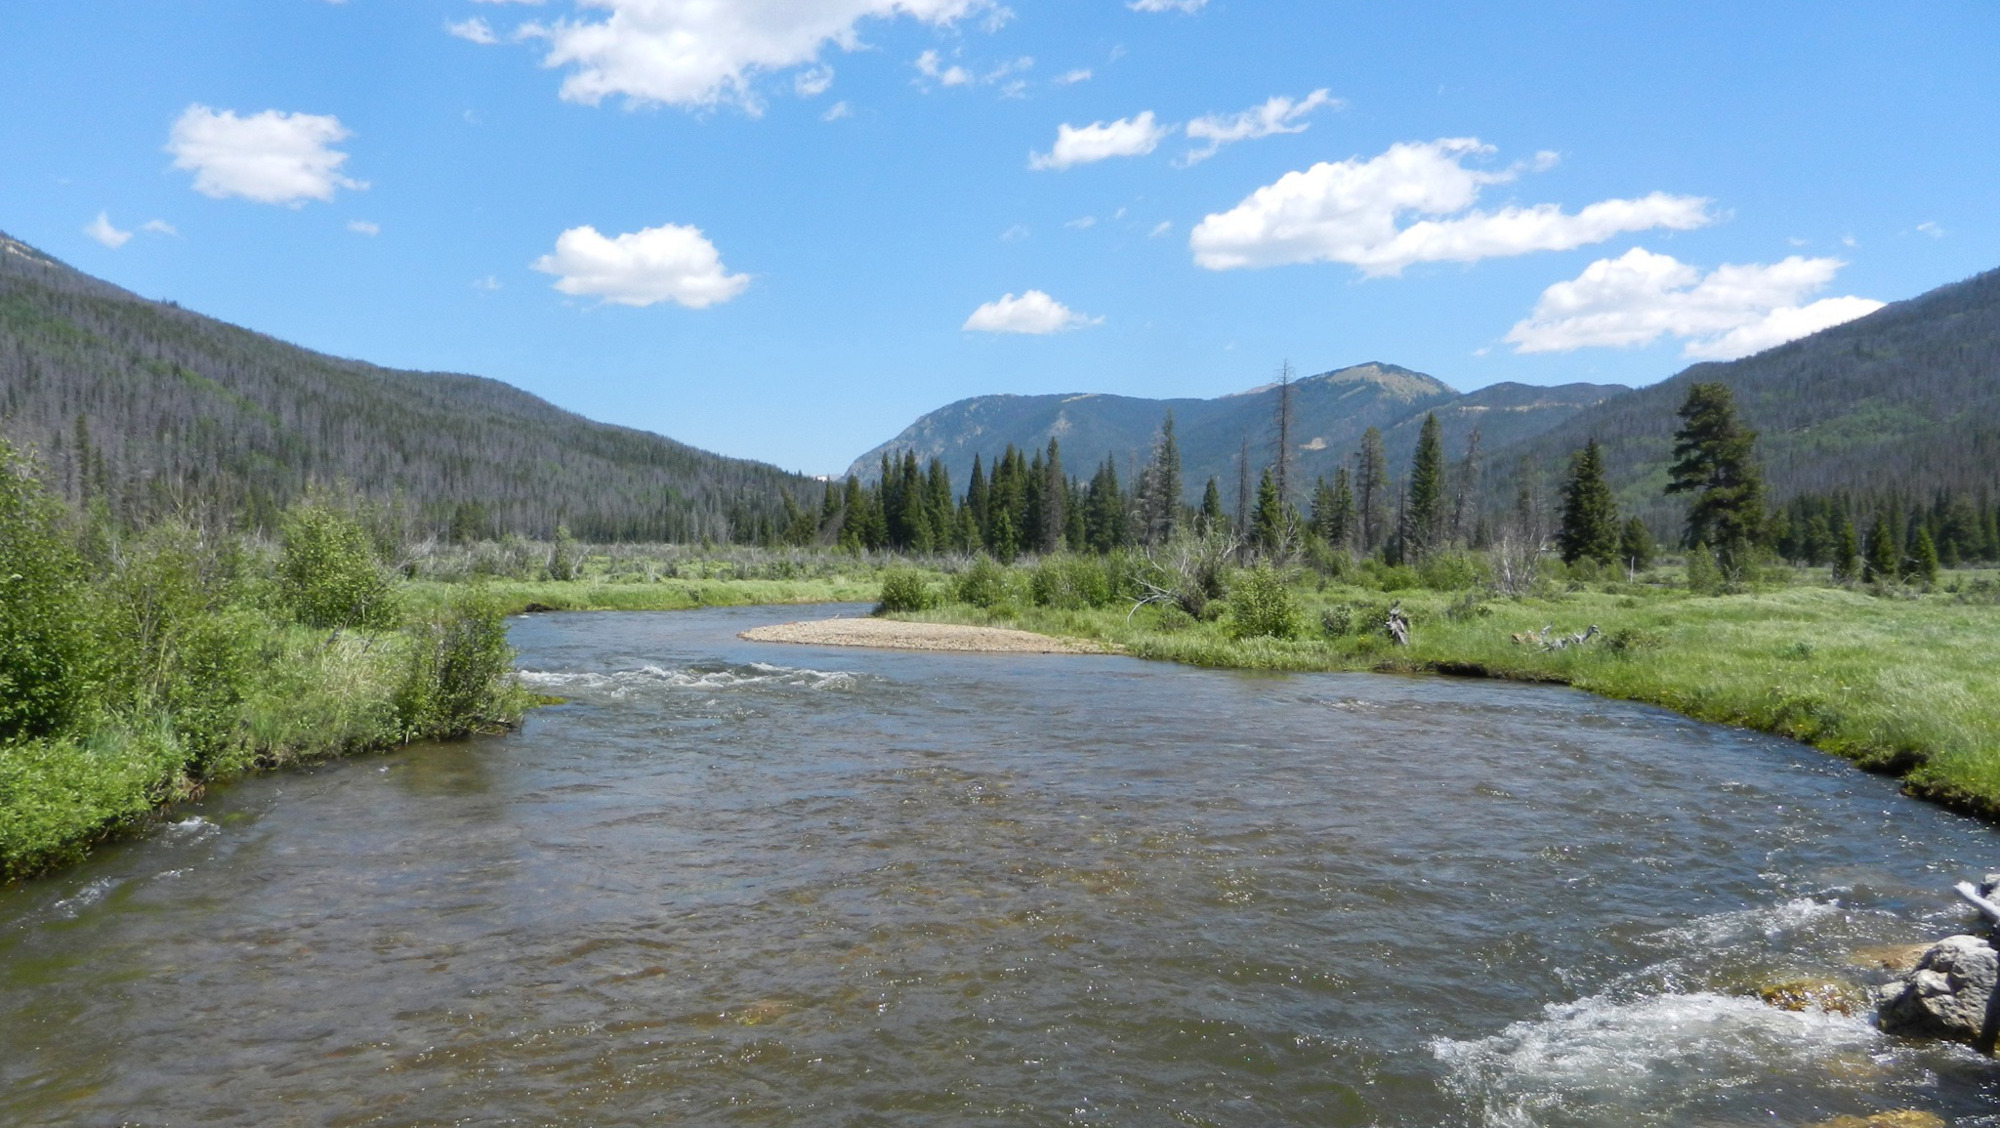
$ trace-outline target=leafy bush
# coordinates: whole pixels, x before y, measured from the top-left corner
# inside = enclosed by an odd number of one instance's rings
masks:
[[[1042,558],[1030,578],[1031,597],[1037,605],[1062,610],[1079,610],[1108,606],[1112,601],[1112,588],[1104,568],[1095,559],[1074,555],[1059,555]]]
[[[245,644],[256,630],[226,612],[234,578],[234,542],[220,543],[189,527],[167,523],[148,531],[131,545],[104,583],[99,632],[104,644],[107,702],[139,712],[165,712],[191,760],[200,765],[224,748],[233,739],[249,674]]]
[[[1462,552],[1443,552],[1429,557],[1420,564],[1417,570],[1421,586],[1437,591],[1462,591],[1485,586],[1490,577],[1483,559],[1470,553]]]
[[[1391,592],[1414,589],[1422,586],[1422,581],[1417,570],[1408,565],[1383,566],[1377,574],[1376,578],[1379,588],[1384,592]]]
[[[0,440],[0,741],[45,736],[65,729],[87,709],[95,647],[89,619],[88,590],[80,579],[81,561],[63,529],[61,508],[33,475],[31,465]]]
[[[405,627],[408,648],[402,679],[393,696],[404,740],[460,736],[505,719],[514,652],[507,642],[504,616],[499,602],[480,589],[460,590],[442,610]]]
[[[882,572],[882,586],[876,613],[881,614],[920,611],[932,606],[932,598],[923,573],[914,569],[892,568]]]
[[[167,785],[177,777],[182,755],[170,732],[157,725],[135,732],[103,729],[86,740],[71,737],[23,742],[8,746],[0,761],[0,878],[11,878],[81,857],[90,841],[108,829],[143,815],[166,796]]]
[[[1298,607],[1284,576],[1264,563],[1239,573],[1229,591],[1230,634],[1237,638],[1267,637],[1292,639],[1298,632]]]
[[[1329,638],[1341,638],[1350,633],[1354,624],[1354,608],[1346,604],[1339,604],[1322,609],[1320,617],[1320,625],[1322,633]]]
[[[1009,594],[1008,571],[988,557],[981,555],[972,566],[958,576],[954,585],[954,596],[958,601],[972,606],[989,609],[999,606],[1007,601]]]
[[[1697,543],[1688,553],[1686,565],[1686,582],[1689,590],[1697,594],[1720,595],[1725,590],[1726,580],[1712,552],[1703,544]]]
[[[379,629],[393,626],[397,617],[395,592],[377,564],[368,535],[350,515],[319,503],[304,503],[287,512],[282,525],[283,547],[277,568],[279,598],[288,611],[304,625],[321,629],[336,628]]]

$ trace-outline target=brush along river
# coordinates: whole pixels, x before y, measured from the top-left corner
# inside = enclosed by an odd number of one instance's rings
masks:
[[[1946,898],[1950,881],[2000,866],[1993,833],[1802,746],[1557,688],[1379,675],[1243,675],[1106,656],[922,653],[755,643],[737,632],[799,617],[797,608],[736,608],[660,614],[553,614],[514,621],[529,686],[568,699],[509,736],[422,747],[240,782],[60,875],[0,892],[0,1123],[50,1125],[1214,1124],[1451,1125],[1805,1124],[1886,1110],[1921,1109],[1965,1124],[2000,1115],[2000,1071],[1964,1048],[1887,1039],[1859,1011],[1779,1010],[1756,996],[1774,982],[1879,980],[1859,951],[1953,932],[1968,916]]]

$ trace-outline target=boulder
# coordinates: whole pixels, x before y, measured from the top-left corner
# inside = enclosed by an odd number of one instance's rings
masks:
[[[1996,1033],[2000,1033],[2000,1009],[1996,1009],[1995,988],[2000,979],[2000,956],[1986,937],[1955,934],[1929,947],[1911,970],[1874,991],[1878,1027],[1891,1034],[1942,1038],[1970,1043],[1991,1053]]]

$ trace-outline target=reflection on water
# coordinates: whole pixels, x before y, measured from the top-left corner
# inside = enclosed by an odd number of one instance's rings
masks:
[[[1964,918],[1941,895],[1952,879],[1990,867],[1990,833],[1795,746],[1548,688],[1365,676],[1254,677],[1100,657],[906,654],[745,644],[734,633],[793,611],[740,609],[677,614],[536,616],[513,628],[530,685],[566,699],[513,736],[411,750],[244,782],[67,874],[0,894],[0,1122],[29,1124],[634,1125],[674,1120],[783,1124],[1799,1124],[1892,1108],[1927,1108],[1972,1124],[2000,1114],[1991,1066],[1965,1051],[1885,1040],[1861,1016],[1776,1010],[1755,999],[1759,986],[1791,980],[1868,981],[1854,950],[1942,933]]]

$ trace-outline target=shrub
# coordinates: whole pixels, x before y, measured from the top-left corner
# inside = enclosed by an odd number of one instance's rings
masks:
[[[970,567],[956,578],[953,591],[957,601],[976,607],[990,609],[1005,603],[1009,596],[1008,571],[988,557],[981,554]]]
[[[1422,582],[1417,570],[1407,565],[1383,566],[1377,574],[1377,581],[1382,592],[1391,592],[1414,589],[1420,586]]]
[[[1489,578],[1483,560],[1471,554],[1463,552],[1444,552],[1429,557],[1420,564],[1417,571],[1420,582],[1427,589],[1439,591],[1461,591],[1484,586]]]
[[[443,609],[406,627],[407,652],[402,679],[393,696],[403,740],[460,736],[507,719],[507,700],[514,652],[507,642],[504,618],[499,601],[477,588],[458,592]]]
[[[95,648],[89,620],[86,588],[80,579],[81,560],[62,528],[62,511],[33,475],[31,464],[0,440],[0,741],[47,736],[65,728],[87,709]]]
[[[1714,556],[1706,545],[1698,543],[1689,550],[1685,567],[1687,587],[1694,593],[1714,595],[1722,593],[1725,587],[1725,578]]]
[[[1322,609],[1320,617],[1320,625],[1322,633],[1329,638],[1341,638],[1350,633],[1354,624],[1354,610],[1350,605],[1340,604]]]
[[[891,568],[883,572],[881,592],[875,614],[922,611],[933,604],[923,573],[910,568]]]
[[[1079,610],[1108,606],[1112,600],[1112,590],[1104,568],[1094,559],[1073,555],[1058,555],[1043,558],[1032,573],[1030,580],[1031,597],[1037,605],[1062,610]]]
[[[1298,608],[1285,577],[1264,563],[1252,569],[1239,573],[1229,591],[1230,634],[1237,638],[1267,637],[1292,638],[1298,633]]]
[[[277,567],[279,598],[288,611],[303,625],[322,629],[335,628],[379,629],[394,626],[397,614],[394,590],[378,566],[366,532],[350,515],[321,504],[307,502],[288,511],[282,525],[283,547]]]

